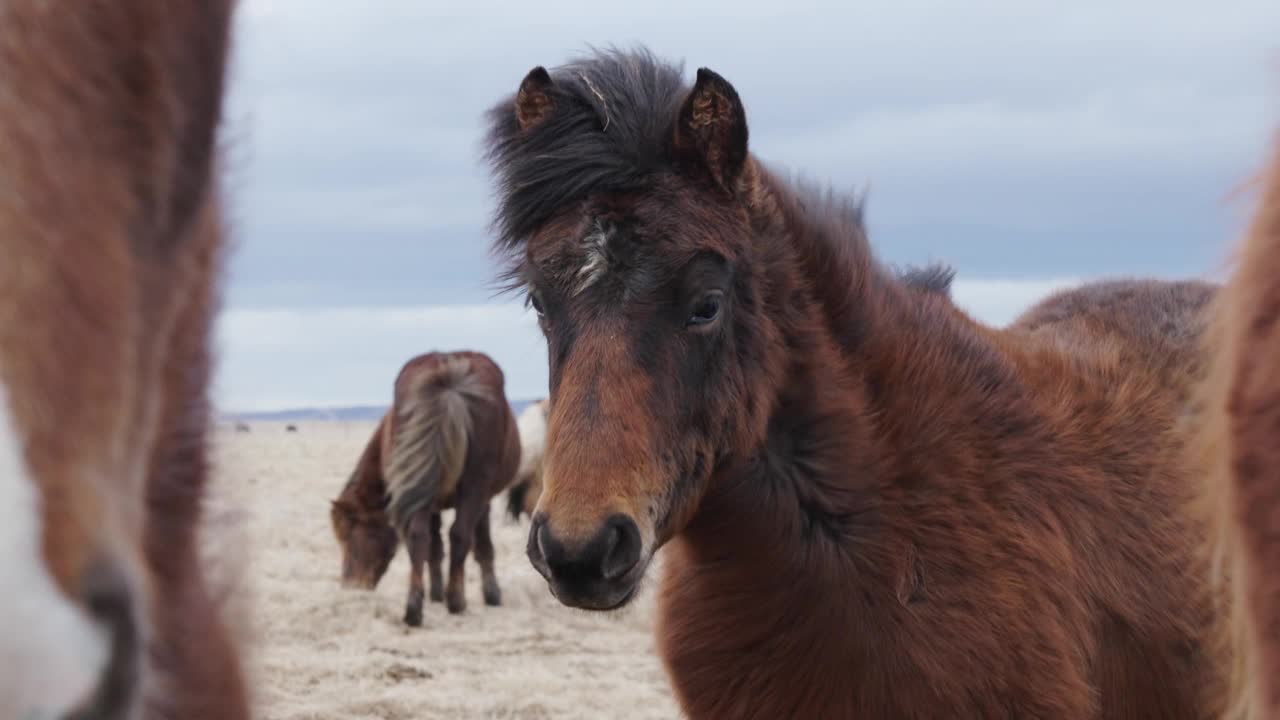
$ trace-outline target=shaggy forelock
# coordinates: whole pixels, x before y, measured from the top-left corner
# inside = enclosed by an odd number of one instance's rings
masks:
[[[494,223],[494,247],[514,260],[531,234],[557,214],[601,191],[642,191],[652,186],[654,177],[668,166],[671,123],[689,88],[682,79],[683,65],[660,60],[643,47],[625,51],[614,48],[590,51],[587,56],[548,71],[554,84],[548,91],[554,108],[541,123],[522,132],[516,120],[514,91],[489,110],[485,155],[496,176],[498,197]]]

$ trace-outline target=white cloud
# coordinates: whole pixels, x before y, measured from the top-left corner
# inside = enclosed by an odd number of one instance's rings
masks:
[[[1068,278],[1038,280],[973,280],[955,279],[952,290],[956,304],[978,320],[991,325],[1002,326],[1013,320],[1017,315],[1034,303],[1052,292],[1079,284],[1080,280]]]
[[[592,44],[644,42],[661,55],[719,71],[735,84],[747,106],[753,149],[765,160],[846,188],[870,188],[868,224],[885,261],[910,262],[941,256],[964,268],[953,289],[958,303],[988,323],[1004,324],[1035,299],[1073,280],[970,280],[965,276],[1090,275],[1126,271],[1196,273],[1206,257],[1219,258],[1241,213],[1226,196],[1253,171],[1275,123],[1278,14],[1274,0],[1229,0],[1219,5],[1140,0],[1117,4],[1051,4],[1009,0],[723,1],[654,0],[606,10],[591,0],[551,0],[538,4],[478,0],[460,5],[404,0],[323,3],[312,0],[245,0],[240,14],[229,105],[233,228],[238,241],[220,333],[223,355],[216,397],[228,410],[383,402],[403,361],[424,350],[468,347],[490,352],[506,370],[512,398],[545,393],[545,346],[531,315],[518,305],[436,306],[425,303],[480,301],[496,270],[485,252],[491,184],[479,157],[484,111],[536,64],[557,65]],[[295,311],[247,309],[254,304],[315,308]],[[375,302],[396,304],[392,309],[355,308]]]
[[[1136,0],[1120,4],[1027,3],[1021,0],[868,0],[862,2],[742,0],[701,3],[655,0],[603,10],[598,1],[554,0],[534,5],[482,0],[459,4],[398,0],[323,3],[310,0],[246,0],[239,22],[228,115],[234,154],[230,204],[244,240],[228,287],[235,302],[350,305],[374,302],[473,302],[493,272],[484,255],[493,184],[479,157],[485,110],[514,89],[533,64],[557,65],[591,45],[644,43],[664,57],[713,68],[734,83],[747,106],[753,148],[761,158],[843,187],[871,187],[870,218],[889,260],[909,262],[929,254],[963,261],[965,269],[1000,275],[1202,269],[1206,244],[1220,241],[1227,218],[1222,197],[1256,168],[1276,116],[1276,0],[1227,0],[1225,5]],[[424,257],[450,271],[427,277],[383,272],[378,260],[408,268]]]
[[[218,330],[221,359],[215,394],[221,410],[243,411],[385,403],[390,401],[391,385],[402,364],[412,356],[432,350],[476,349],[490,354],[506,373],[507,393],[511,399],[530,399],[546,395],[547,368],[545,342],[530,311],[520,303],[386,308],[326,308],[299,310],[230,309],[222,314]],[[1035,301],[1058,289],[1076,284],[1077,280],[1067,278],[1043,280],[957,280],[952,288],[956,303],[983,322],[1002,326]]]
[[[505,371],[508,397],[518,400],[546,395],[545,344],[532,314],[519,303],[489,305],[285,310],[229,309],[221,316],[218,329],[220,364],[215,393],[220,409],[239,411],[302,407],[389,403],[392,383],[403,363],[415,355],[434,350],[474,349],[489,353]]]

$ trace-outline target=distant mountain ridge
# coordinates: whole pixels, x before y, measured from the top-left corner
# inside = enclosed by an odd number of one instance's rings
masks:
[[[239,412],[228,412],[220,413],[219,420],[232,422],[321,421],[377,421],[387,410],[387,405],[360,405],[358,406],[299,408],[267,411]],[[536,400],[530,399],[510,401],[514,413],[517,415]]]

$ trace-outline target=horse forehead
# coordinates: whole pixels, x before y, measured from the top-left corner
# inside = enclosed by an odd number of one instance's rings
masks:
[[[579,294],[596,284],[611,271],[611,245],[615,240],[615,232],[596,222],[591,229],[578,243],[578,260],[572,281],[574,295]]]
[[[0,373],[0,597],[5,598],[0,613],[0,717],[60,717],[88,696],[106,664],[108,643],[105,631],[90,619],[84,611],[60,591],[45,562],[42,541],[41,494],[25,460],[21,431],[10,409],[9,392]]]

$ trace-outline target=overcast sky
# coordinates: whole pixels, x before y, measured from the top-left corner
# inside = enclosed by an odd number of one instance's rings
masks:
[[[732,81],[747,107],[753,152],[770,162],[849,189],[869,190],[868,223],[880,257],[894,263],[946,260],[958,268],[957,299],[983,320],[1002,323],[1052,287],[1111,273],[1187,277],[1216,272],[1247,211],[1249,197],[1232,195],[1252,174],[1280,113],[1280,8],[1275,0],[1053,3],[1023,0],[807,2],[803,0],[693,3],[653,0],[610,7],[582,0],[531,3],[316,0],[242,0],[226,132],[234,240],[222,322],[217,400],[224,411],[388,402],[392,378],[407,357],[432,349],[474,348],[490,353],[504,366],[513,400],[545,394],[545,347],[531,315],[509,298],[494,301],[487,233],[492,192],[478,146],[486,107],[513,90],[533,65],[557,65],[591,45],[644,43],[659,54],[685,62],[687,76],[706,65]]]

